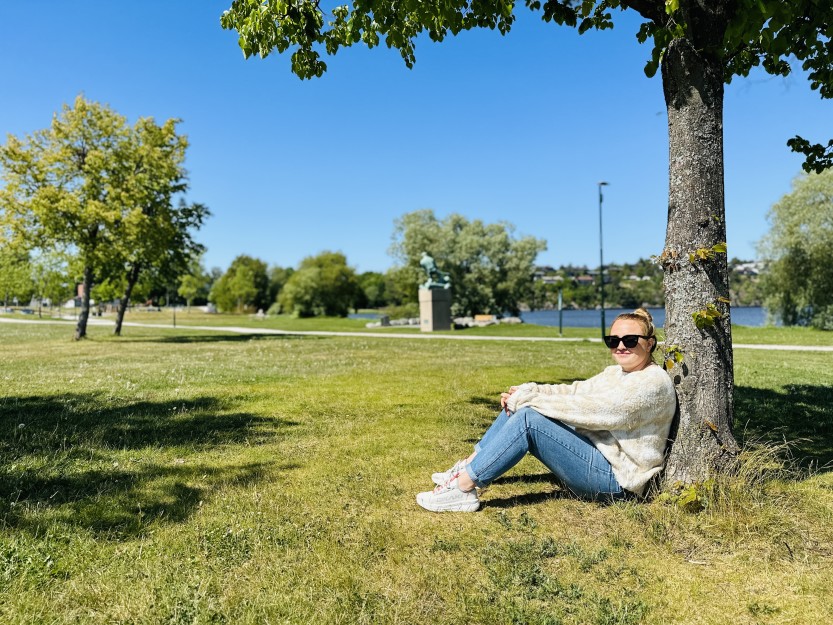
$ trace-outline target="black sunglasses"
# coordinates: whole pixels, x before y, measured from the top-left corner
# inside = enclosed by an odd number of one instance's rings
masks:
[[[640,338],[644,338],[647,339],[652,337],[644,335],[626,335],[621,337],[614,335],[609,336],[604,336],[604,342],[608,348],[618,348],[620,340],[626,348],[632,348],[636,346]]]

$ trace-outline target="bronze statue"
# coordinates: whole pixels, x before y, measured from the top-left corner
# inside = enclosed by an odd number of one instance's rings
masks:
[[[427,252],[423,252],[422,256],[420,260],[420,265],[425,269],[427,276],[426,282],[420,285],[420,289],[451,289],[451,284],[450,277],[448,273],[439,270],[434,260]]]

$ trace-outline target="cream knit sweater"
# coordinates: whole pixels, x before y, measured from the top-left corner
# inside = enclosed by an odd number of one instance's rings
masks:
[[[619,365],[613,365],[588,380],[556,385],[528,383],[522,385],[508,398],[507,407],[512,414],[523,407],[529,407],[544,415],[574,427],[577,432],[587,437],[610,463],[614,474],[623,489],[642,495],[647,482],[662,468],[669,430],[676,408],[676,395],[672,381],[665,371],[657,365],[651,365],[639,371],[625,373]]]

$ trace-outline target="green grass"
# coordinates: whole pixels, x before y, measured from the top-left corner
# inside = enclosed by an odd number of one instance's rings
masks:
[[[416,507],[414,493],[431,487],[429,475],[463,455],[492,418],[499,391],[521,380],[565,382],[597,373],[609,360],[598,344],[416,341],[345,337],[242,336],[202,331],[130,328],[123,339],[110,338],[108,328],[90,327],[90,340],[74,343],[66,326],[0,324],[0,426],[0,623],[521,623],[604,624],[829,622],[833,567],[833,476],[828,469],[805,470],[833,460],[833,377],[827,353],[737,351],[737,435],[749,445],[789,440],[800,470],[784,472],[771,453],[744,464],[743,480],[705,494],[707,510],[694,515],[664,501],[602,505],[566,498],[541,465],[529,457],[488,490],[481,513],[437,516]]]
[[[368,320],[343,318],[317,318],[301,319],[286,315],[270,316],[259,320],[252,315],[209,314],[194,309],[190,312],[178,311],[176,317],[177,327],[201,326],[224,327],[246,327],[295,332],[310,331],[364,332],[381,333],[420,333],[417,326],[396,326],[384,328],[365,328]],[[743,344],[768,344],[833,346],[833,333],[807,328],[794,327],[786,328],[770,326],[761,327],[733,326],[733,342]],[[599,338],[598,328],[581,328],[565,327],[560,336],[557,327],[522,324],[515,325],[503,324],[483,327],[476,327],[437,333],[467,336],[487,336],[530,337]],[[164,312],[129,312],[124,321],[147,324],[172,325],[173,313]],[[37,315],[26,315],[13,314],[0,316],[37,321]],[[109,313],[103,319],[112,320],[115,316]],[[663,331],[659,329],[659,337],[663,339]],[[127,327],[124,334],[128,334],[132,331]],[[44,313],[44,320],[48,320],[48,315]]]
[[[777,327],[771,326],[763,327],[733,326],[732,331],[733,342],[744,344],[752,343],[760,344],[811,345],[828,346],[833,345],[833,332],[801,327]]]

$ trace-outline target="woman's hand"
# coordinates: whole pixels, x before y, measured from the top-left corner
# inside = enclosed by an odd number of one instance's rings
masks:
[[[511,386],[507,392],[501,393],[500,398],[500,402],[501,408],[505,410],[509,415],[509,411],[506,408],[508,399],[513,393],[517,391],[518,387],[516,386]]]

